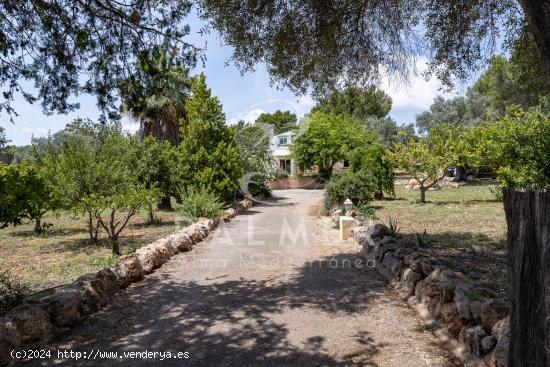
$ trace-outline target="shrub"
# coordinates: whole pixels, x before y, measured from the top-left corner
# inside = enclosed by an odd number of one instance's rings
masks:
[[[30,163],[6,166],[2,164],[0,168],[0,228],[6,228],[9,224],[16,225],[20,225],[25,218],[35,222],[35,233],[40,234],[44,228],[41,223],[42,216],[49,210],[53,208],[52,192],[49,184],[38,166]]]
[[[371,173],[364,171],[357,172],[346,172],[334,177],[326,186],[325,195],[325,205],[326,209],[330,209],[341,204],[349,197],[356,206],[361,205],[365,205],[369,201],[373,199],[377,191],[377,187],[375,178]]]
[[[57,197],[64,199],[63,207],[74,212],[87,215],[90,239],[96,243],[99,228],[105,230],[112,245],[112,252],[117,255],[121,254],[118,240],[121,233],[140,209],[149,207],[157,201],[160,195],[158,188],[148,188],[136,177],[136,167],[135,156],[132,152],[132,143],[130,139],[120,135],[110,135],[99,145],[73,139],[68,140],[57,155],[49,155],[44,159],[52,175]]]
[[[390,236],[394,237],[398,237],[399,235],[400,226],[398,220],[395,218],[389,217],[388,220],[388,226],[390,234]]]
[[[506,117],[495,123],[486,123],[469,129],[468,134],[474,136],[477,140],[477,146],[480,147],[481,155],[485,159],[483,163],[496,171],[500,187],[504,188],[508,187],[518,189],[530,188],[539,189],[546,189],[550,184],[550,138],[550,115],[538,106],[526,111],[521,111]]]
[[[379,199],[383,198],[384,193],[390,196],[395,196],[394,185],[394,164],[384,148],[380,145],[374,144],[368,146],[355,149],[351,155],[350,162],[352,171],[357,172],[361,170],[368,171],[374,176],[377,188],[376,194],[376,198]]]
[[[23,284],[18,280],[8,271],[0,271],[0,316],[4,315],[11,309],[18,305],[27,297],[30,292],[29,288]]]
[[[197,190],[190,191],[189,195],[183,200],[180,210],[181,214],[192,219],[193,221],[201,217],[210,218],[212,219],[218,217],[223,209],[223,205],[218,196],[211,192],[205,189]]]

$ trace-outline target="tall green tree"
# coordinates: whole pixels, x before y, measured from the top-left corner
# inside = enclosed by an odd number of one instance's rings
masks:
[[[331,178],[333,166],[336,162],[348,159],[352,151],[356,148],[379,140],[375,133],[364,128],[360,120],[348,115],[340,115],[333,113],[313,112],[305,117],[300,124],[300,129],[291,147],[291,153],[299,166],[303,169],[309,169],[314,166],[318,166],[321,177],[327,179]]]
[[[243,124],[237,124],[236,142],[240,152],[241,166],[244,172],[244,176],[240,179],[240,190],[249,195],[254,196],[260,193],[268,194],[269,190],[267,184],[267,179],[274,177],[275,172],[276,162],[270,149],[270,129],[264,124]]]
[[[273,126],[275,135],[292,130],[294,130],[297,126],[297,116],[289,111],[284,111],[278,110],[273,113],[262,113],[256,120],[256,124],[268,124]]]
[[[378,133],[381,144],[388,148],[392,148],[395,143],[403,140],[403,136],[408,137],[415,136],[415,129],[413,124],[399,125],[390,117],[381,118],[377,117],[370,117],[370,116],[363,119],[363,123],[366,128]]]
[[[123,109],[140,122],[143,136],[152,136],[160,140],[167,140],[174,145],[180,144],[180,121],[185,118],[185,103],[189,96],[191,83],[189,75],[189,70],[177,57],[177,53],[162,47],[144,51],[139,58],[139,65],[134,73],[121,83],[121,92],[123,100]]]
[[[487,96],[489,106],[494,110],[499,117],[505,114],[508,103],[513,97],[513,91],[510,84],[511,75],[510,74],[508,62],[504,56],[496,56],[491,61],[488,67],[476,82],[473,87],[473,89],[483,96]]]
[[[503,116],[509,110],[534,106],[538,104],[541,97],[550,95],[550,89],[545,82],[544,73],[539,60],[532,35],[524,28],[518,38],[514,40],[509,60],[503,56],[497,56],[492,59],[488,67],[476,82],[472,88],[481,95],[487,98],[489,107],[494,110],[497,116]]]
[[[180,175],[184,193],[188,193],[192,189],[207,189],[217,194],[226,202],[233,200],[238,185],[238,181],[243,173],[241,166],[240,153],[235,140],[235,129],[227,126],[225,122],[225,116],[218,98],[213,96],[206,83],[206,77],[202,74],[193,81],[191,92],[193,96],[186,102],[187,120],[181,129],[182,142],[179,147]]]
[[[311,110],[328,113],[345,114],[361,119],[372,117],[382,118],[386,116],[391,109],[392,103],[391,97],[381,90],[374,86],[370,86],[364,89],[350,86],[341,91],[337,91],[333,93],[327,98],[321,99],[317,105]]]
[[[467,93],[466,97],[456,97],[447,100],[440,96],[435,97],[428,110],[416,115],[416,127],[420,133],[426,133],[433,127],[443,124],[461,125],[465,126],[478,124],[485,120],[497,118],[495,112],[489,107],[490,97],[481,95],[480,93],[470,89]]]
[[[171,145],[169,141],[160,141],[150,136],[145,138],[142,142],[134,142],[135,148],[136,161],[134,166],[135,170],[134,173],[139,181],[148,189],[157,188],[162,195],[157,208],[171,208],[171,196],[177,196],[177,181],[176,177],[177,165],[177,149]],[[149,206],[149,219],[151,223],[155,223],[155,212],[153,206]]]
[[[545,75],[537,51],[537,47],[533,36],[526,25],[518,38],[514,41],[509,61],[509,65],[512,81],[512,88],[514,91],[514,97],[515,103],[525,108],[538,105],[542,97],[550,95],[550,88],[545,81]]]

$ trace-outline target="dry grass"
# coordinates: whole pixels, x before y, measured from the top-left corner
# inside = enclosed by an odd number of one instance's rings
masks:
[[[427,203],[420,203],[420,193],[416,191],[406,191],[402,180],[396,184],[396,198],[392,200],[382,200],[373,202],[379,222],[389,224],[389,217],[398,220],[400,235],[416,237],[416,233],[427,232],[427,238],[430,243],[428,251],[442,263],[457,268],[473,278],[482,285],[502,294],[506,288],[506,225],[502,203],[496,200],[491,190],[495,187],[494,181],[479,181],[456,189],[448,188],[427,193]]]
[[[98,270],[115,262],[118,258],[112,255],[110,246],[104,234],[100,237],[100,244],[90,244],[85,218],[76,218],[66,214],[61,216],[50,214],[42,222],[52,223],[53,227],[44,235],[36,236],[33,231],[33,225],[27,224],[0,230],[0,269],[9,271],[32,289],[37,290],[69,282],[86,273]],[[156,214],[161,221],[160,225],[148,225],[146,213],[141,213],[133,218],[121,235],[120,241],[122,253],[131,253],[136,249],[174,231],[178,214],[174,211],[161,211]]]

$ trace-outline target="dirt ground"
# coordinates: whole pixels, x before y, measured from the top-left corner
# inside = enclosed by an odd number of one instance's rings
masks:
[[[34,361],[31,365],[88,366],[156,366],[317,366],[452,367],[459,366],[438,343],[434,336],[422,327],[414,312],[388,290],[382,278],[360,258],[355,243],[338,241],[336,231],[326,217],[318,217],[316,209],[322,197],[322,191],[276,191],[278,198],[275,202],[254,207],[246,213],[223,225],[190,252],[180,254],[145,279],[116,294],[110,305],[49,345],[56,355],[58,350],[70,350],[86,353],[91,357],[78,360],[67,358]],[[123,358],[122,352],[145,351],[188,353],[185,359]],[[119,353],[108,358],[97,351]]]

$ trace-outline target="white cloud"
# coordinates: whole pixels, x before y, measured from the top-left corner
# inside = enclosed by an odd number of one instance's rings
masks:
[[[254,122],[262,113],[271,112],[275,112],[275,110],[289,111],[295,114],[299,118],[300,118],[310,111],[315,104],[315,101],[308,95],[303,95],[294,100],[281,98],[275,98],[267,99],[249,106],[247,110],[241,112],[235,117],[233,117],[228,120],[228,124],[236,124],[239,120],[243,120],[246,122]],[[259,108],[260,106],[265,108]]]
[[[238,121],[242,120],[248,123],[253,123],[261,114],[266,112],[262,109],[256,108],[255,109],[251,109],[247,111],[239,113],[236,117],[232,118],[230,118],[228,122],[230,125],[238,123]]]
[[[315,105],[315,101],[308,95],[302,95],[304,96],[300,96],[298,100],[298,104],[301,106],[307,107],[311,107],[310,108]]]
[[[140,128],[140,124],[137,122],[130,122],[126,123],[123,123],[122,130],[131,134],[132,134],[136,133],[139,129]]]
[[[437,95],[441,95],[448,98],[452,95],[441,90],[442,84],[437,78],[433,76],[427,80],[420,74],[426,69],[428,60],[425,58],[419,58],[416,62],[416,74],[412,75],[408,83],[405,83],[394,80],[388,75],[382,77],[381,83],[381,87],[385,92],[389,94],[393,101],[392,108],[392,113],[396,110],[403,112],[417,112],[428,109]]]

